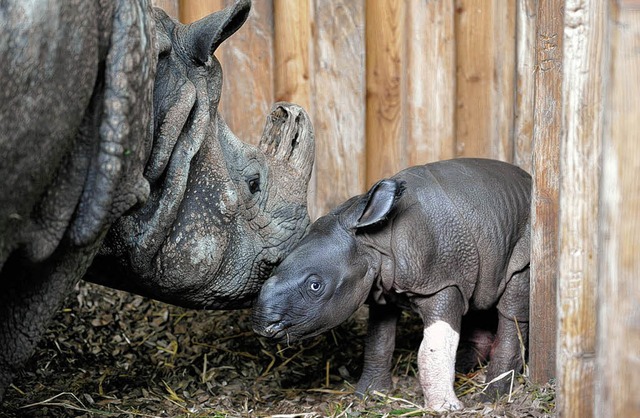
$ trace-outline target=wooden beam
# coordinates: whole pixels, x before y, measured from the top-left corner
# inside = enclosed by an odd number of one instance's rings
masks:
[[[532,173],[532,161],[535,89],[536,43],[536,21],[537,13],[536,0],[518,0],[516,6],[516,88],[515,93],[513,162],[528,172]]]
[[[221,61],[224,77],[221,102],[219,108],[225,120],[233,132],[243,141],[254,144],[258,142],[264,128],[266,116],[274,102],[274,88],[273,47],[274,43],[273,12],[273,2],[261,1],[252,2],[252,8],[246,23],[233,35],[221,45]]]
[[[498,0],[457,0],[455,30],[457,53],[456,57],[457,75],[456,85],[457,89],[456,132],[457,156],[474,156],[494,158],[508,161],[512,160],[515,65],[515,21],[516,11],[515,2]]]
[[[409,166],[445,159],[453,158],[455,154],[455,122],[456,78],[455,65],[456,53],[454,24],[455,20],[455,5],[453,0],[436,1],[424,3],[417,0],[409,0],[407,4],[406,69],[403,74],[407,79],[403,85],[407,87],[403,97],[406,102],[405,113],[407,164]]]
[[[273,5],[274,27],[274,86],[275,100],[292,102],[301,106],[310,114],[312,121],[315,125],[312,95],[312,39],[311,35],[312,15],[312,9],[308,0],[291,1],[285,0],[274,0]],[[317,176],[314,168],[308,190],[308,206],[311,219],[317,218],[320,214],[315,205],[316,200]]]
[[[529,362],[531,379],[535,382],[544,383],[555,376],[556,324],[557,312],[556,306],[557,252],[559,184],[559,141],[562,131],[562,49],[564,0],[548,0],[537,4],[536,55],[534,125],[532,212],[530,313]]]
[[[311,9],[308,0],[298,1],[274,0],[274,26],[275,38],[274,42],[275,80],[275,97],[277,102],[282,100],[296,103],[310,111],[311,105],[311,56],[310,52],[311,32]]]
[[[316,136],[316,174],[319,180],[316,189],[316,208],[319,213],[323,214],[351,196],[364,192],[366,187],[365,104],[365,0],[315,0],[315,20],[314,42],[317,67],[314,76],[315,81],[314,98],[317,105],[314,110],[314,125]]]
[[[640,398],[637,393],[640,382],[640,259],[637,252],[640,247],[640,153],[638,149],[638,134],[640,130],[640,107],[637,102],[640,95],[640,1],[609,1],[609,27],[610,39],[604,41],[604,45],[610,45],[609,82],[605,114],[606,123],[603,144],[602,168],[603,172],[600,223],[600,238],[598,313],[597,376],[595,417],[640,417]]]
[[[602,109],[605,77],[604,50],[606,31],[606,4],[600,0],[566,0],[564,8],[562,134],[561,138],[559,219],[558,266],[558,289],[557,396],[557,410],[560,416],[581,418],[593,416],[594,383],[595,377],[597,265],[598,258],[597,235],[599,188],[600,169],[599,163],[603,125]]]
[[[367,187],[383,177],[395,174],[399,169],[406,166],[404,138],[402,128],[402,77],[404,22],[404,1],[385,1],[369,0],[366,4],[366,100]]]
[[[206,16],[209,14],[224,8],[224,0],[179,0],[179,19],[182,23],[189,24]]]

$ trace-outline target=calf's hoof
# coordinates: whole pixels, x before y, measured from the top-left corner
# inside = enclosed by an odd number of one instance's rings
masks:
[[[455,397],[453,398],[449,398],[434,400],[430,400],[426,401],[425,406],[426,409],[431,410],[438,412],[460,410],[464,408],[464,405]]]
[[[509,374],[501,379],[491,383],[478,395],[479,402],[486,403],[492,403],[497,401],[502,396],[510,393],[512,383],[511,379],[513,378],[513,374]],[[487,381],[490,382],[494,379],[487,377]]]
[[[381,377],[368,378],[364,376],[360,379],[356,386],[355,393],[358,398],[364,398],[367,393],[380,392],[388,392],[392,387],[392,380],[390,375]]]

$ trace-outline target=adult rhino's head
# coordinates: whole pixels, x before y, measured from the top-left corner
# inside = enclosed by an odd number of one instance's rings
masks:
[[[265,129],[258,147],[241,142],[229,129],[217,111],[222,85],[222,69],[212,52],[243,24],[249,12],[250,1],[239,1],[234,5],[189,25],[183,25],[170,18],[160,8],[155,10],[158,63],[154,91],[154,140],[144,173],[151,186],[150,199],[121,217],[110,230],[88,276],[89,280],[187,307],[222,309],[248,306],[273,268],[301,238],[309,223],[306,205],[306,192],[314,157],[314,138],[310,120],[301,107],[286,103],[276,103],[267,118]]]

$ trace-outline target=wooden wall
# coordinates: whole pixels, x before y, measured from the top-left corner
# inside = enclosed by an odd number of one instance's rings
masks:
[[[221,109],[233,132],[250,143],[258,140],[271,103],[282,99],[299,103],[309,111],[316,129],[317,153],[309,200],[313,219],[352,195],[364,192],[372,183],[407,166],[460,156],[482,156],[513,162],[533,174],[530,350],[529,369],[531,378],[539,383],[557,377],[559,416],[592,417],[640,416],[640,398],[633,392],[640,384],[640,261],[635,255],[640,244],[640,154],[636,143],[640,130],[640,0],[255,0],[248,22],[216,52],[226,73]],[[229,4],[230,0],[154,0],[185,24]]]
[[[475,0],[439,1],[411,0],[393,1],[337,0],[255,1],[249,20],[239,32],[221,46],[217,53],[226,75],[221,109],[232,130],[246,141],[257,141],[267,112],[274,101],[283,100],[299,103],[310,112],[316,132],[317,154],[310,198],[310,211],[314,219],[351,196],[363,192],[376,181],[408,166],[459,156],[481,156],[514,161],[529,170],[531,163],[531,123],[523,116],[531,112],[531,105],[518,87],[519,82],[526,88],[531,79],[532,67],[521,66],[522,80],[516,80],[516,31],[517,2]],[[157,4],[184,22],[192,21],[227,4],[230,0],[156,0]],[[515,114],[522,114],[516,125]],[[529,109],[520,111],[520,103]]]
[[[640,386],[640,277],[640,258],[637,253],[640,246],[640,152],[638,148],[640,127],[640,1],[609,1],[605,30],[609,33],[602,46],[605,50],[609,47],[608,56],[601,67],[606,79],[602,106],[602,162],[599,182],[601,189],[598,218],[598,236],[589,240],[597,246],[597,295],[595,303],[597,315],[596,340],[595,345],[596,359],[594,379],[595,397],[594,417],[640,416],[640,398],[636,389]],[[568,410],[574,405],[567,405]]]

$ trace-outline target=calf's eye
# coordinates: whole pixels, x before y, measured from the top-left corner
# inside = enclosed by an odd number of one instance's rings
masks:
[[[323,279],[315,274],[312,274],[307,277],[306,284],[307,290],[310,294],[317,295],[321,295],[325,288],[325,283]]]

